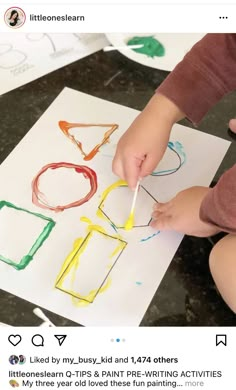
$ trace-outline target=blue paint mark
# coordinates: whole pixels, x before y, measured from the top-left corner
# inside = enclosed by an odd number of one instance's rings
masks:
[[[144,242],[147,241],[152,238],[158,235],[159,233],[160,235],[160,231],[158,231],[156,232],[150,236],[147,237],[140,240],[140,242]]]
[[[186,162],[186,154],[183,148],[183,146],[179,141],[173,142],[169,141],[168,144],[168,148],[174,152],[175,153],[176,153],[179,159],[179,165],[175,168],[167,170],[157,171],[153,171],[151,175],[154,176],[166,175],[174,173],[179,169],[180,169],[182,165]]]
[[[116,342],[120,342],[120,339],[118,338],[117,337]]]
[[[118,231],[113,223],[110,223],[111,227],[113,228],[116,233],[118,233]]]
[[[137,285],[139,286],[142,285],[142,282],[137,281],[136,284]]]
[[[174,142],[173,144],[173,142],[169,142],[168,145],[171,150],[178,152],[181,158],[181,165],[183,165],[186,161],[186,153],[185,153],[183,145],[178,141]]]

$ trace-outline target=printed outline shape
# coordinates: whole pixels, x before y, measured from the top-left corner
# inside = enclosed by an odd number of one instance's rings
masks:
[[[84,238],[78,239],[74,242],[78,242],[78,244],[74,244],[73,248],[66,258],[56,279],[55,288],[69,295],[73,298],[83,301],[89,304],[93,303],[95,299],[103,287],[112,271],[117,263],[121,255],[126,247],[128,243],[124,240],[119,237],[113,236],[104,232],[95,229],[91,229]],[[111,239],[114,239],[124,244],[123,248],[119,252],[115,260],[100,285],[95,291],[93,296],[91,300],[85,299],[89,295],[90,297],[91,291],[86,297],[74,291],[69,290],[62,287],[62,285],[67,275],[68,268],[73,268],[73,263],[76,263],[80,256],[83,252],[84,248],[83,248],[89,241],[92,237],[94,232],[105,236]],[[63,270],[64,265],[68,261],[67,267]]]
[[[155,177],[162,176],[167,176],[176,173],[182,166],[186,161],[186,154],[184,151],[184,150],[181,151],[181,153],[176,150],[177,147],[179,147],[182,149],[183,149],[183,146],[179,141],[169,141],[168,144],[168,148],[176,154],[178,158],[179,162],[178,166],[176,168],[168,169],[170,170],[154,171],[150,175]]]
[[[114,229],[121,229],[125,230],[125,220],[124,222],[124,226],[117,226],[115,222],[112,221],[112,220],[103,209],[105,205],[104,203],[106,199],[112,191],[120,187],[128,187],[128,185],[125,181],[121,180],[118,180],[118,181],[109,186],[109,187],[104,191],[108,193],[104,196],[103,196],[98,208],[97,216],[101,218],[100,213],[101,212],[105,218],[111,225],[112,226],[116,228]],[[154,201],[154,202],[158,203],[157,199],[142,185],[140,183],[140,188],[142,188]],[[152,219],[151,216],[147,224],[138,225],[134,225],[133,228],[140,228],[149,226]],[[114,189],[113,187],[116,183],[117,185]],[[108,189],[111,188],[110,190]],[[120,186],[119,184],[120,182]]]
[[[27,213],[38,218],[40,218],[48,222],[32,246],[28,254],[27,254],[21,259],[19,263],[17,263],[12,260],[7,258],[0,254],[0,260],[5,263],[13,267],[18,270],[21,270],[26,268],[33,259],[34,256],[46,240],[50,234],[56,223],[55,221],[54,221],[50,218],[40,214],[32,212],[26,209],[18,207],[11,203],[3,200],[4,201],[0,201],[0,212],[3,207],[8,207],[18,211]]]

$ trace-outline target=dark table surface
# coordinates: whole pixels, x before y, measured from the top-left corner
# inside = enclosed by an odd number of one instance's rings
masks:
[[[1,115],[0,134],[1,163],[49,106],[64,87],[69,87],[103,99],[136,109],[142,110],[158,86],[169,73],[149,68],[131,61],[116,51],[106,53],[100,51],[6,94],[0,96],[0,111]],[[182,242],[157,291],[141,323],[142,326],[236,326],[236,316],[226,305],[218,293],[210,274],[208,260],[212,245],[208,239],[203,238],[185,237]],[[218,180],[221,174],[235,163],[236,144],[228,133],[228,120],[236,115],[236,92],[227,96],[210,111],[198,127],[198,129],[223,138],[232,141],[230,148],[214,179]],[[0,321],[15,326],[37,326],[42,322],[32,312],[34,305],[4,291],[0,290]],[[45,310],[44,311],[57,326],[66,326],[79,325]],[[182,124],[193,127],[190,123],[184,120]]]

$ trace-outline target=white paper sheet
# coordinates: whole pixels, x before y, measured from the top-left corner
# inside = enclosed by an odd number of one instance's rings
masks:
[[[150,176],[143,180],[136,207],[136,226],[130,232],[118,227],[126,221],[133,196],[126,187],[120,187],[109,192],[103,203],[102,193],[118,179],[112,174],[111,167],[115,146],[119,138],[137,115],[138,111],[106,101],[66,88],[62,92],[0,167],[0,179],[2,184],[0,190],[0,200],[4,200],[29,211],[46,217],[56,222],[49,235],[35,252],[33,258],[23,270],[18,270],[0,260],[0,288],[5,290],[74,321],[89,326],[135,326],[139,324],[175,253],[182,239],[182,235],[172,232],[161,232],[151,239],[145,240],[155,232],[148,226],[154,200],[166,201],[179,191],[193,185],[209,185],[229,146],[229,142],[202,132],[178,125],[174,126],[171,137],[171,147],[177,150],[177,154],[169,148],[156,172],[161,172],[161,176]],[[68,163],[87,167],[97,173],[97,190],[89,201],[78,207],[68,208],[61,212],[41,208],[32,203],[32,181],[45,165],[60,162]],[[46,197],[41,205],[63,205],[77,200],[89,191],[88,178],[70,168],[48,170],[40,176],[39,187]],[[93,159],[86,161],[78,148],[59,128],[58,121],[87,124],[118,124],[119,128],[111,134],[110,143],[103,145]],[[31,213],[30,220],[32,225],[26,224],[22,218],[22,229],[17,225],[17,249],[13,253],[22,255],[29,238],[32,237],[31,244],[35,241],[35,230],[39,219]],[[3,207],[0,211],[0,229],[9,232],[9,225],[14,231],[14,224],[8,219]],[[93,224],[103,227],[106,237],[91,226],[88,232],[88,223],[81,221],[81,217],[88,217]],[[89,148],[93,148],[93,134],[88,128],[81,128],[81,132],[87,135]],[[90,294],[91,303],[75,298],[76,293],[83,297]],[[11,251],[7,251],[6,245],[0,236],[0,246],[9,256]],[[8,233],[7,243],[11,249],[11,238]],[[101,127],[101,141],[106,129]],[[89,241],[88,237],[92,230],[93,239]],[[67,257],[67,263],[63,272],[62,267]],[[86,147],[86,140],[83,136],[83,146]],[[166,176],[165,171],[173,173]],[[101,208],[97,216],[99,204]],[[97,137],[95,143],[99,143]]]
[[[30,33],[26,34],[20,33],[1,33],[0,38],[0,95],[23,85],[53,71],[84,57],[85,57],[101,49],[106,46],[108,42],[104,34],[90,34],[84,33],[66,34]]]

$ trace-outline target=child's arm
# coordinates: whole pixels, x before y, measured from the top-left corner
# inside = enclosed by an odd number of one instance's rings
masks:
[[[194,45],[184,58],[169,75],[160,86],[157,91],[166,96],[176,104],[186,115],[189,120],[197,125],[209,109],[213,106],[226,94],[236,89],[236,34],[207,34],[204,38]]]
[[[165,151],[173,124],[185,115],[194,123],[198,123],[210,108],[225,95],[236,88],[236,34],[208,34],[198,43],[191,50],[161,85],[158,89],[159,94],[155,95],[144,110],[133,123],[119,142],[113,164],[113,169],[115,173],[127,181],[131,188],[135,187],[138,178],[149,174],[159,162]],[[206,200],[202,202],[200,217],[226,231],[235,232],[236,220],[236,210],[235,206],[236,192],[236,187],[231,185],[223,186],[219,183],[215,188],[207,193]],[[227,205],[231,204],[234,208],[234,212],[221,202],[220,218],[216,209],[218,204],[213,198],[226,200]],[[233,179],[231,170],[229,175],[225,174],[221,177],[228,182]],[[235,170],[233,174],[236,183]],[[229,221],[227,227],[224,221]]]
[[[168,202],[164,203],[155,203],[153,210],[151,226],[158,230],[173,230],[184,234],[201,237],[211,236],[217,233],[222,229],[213,223],[202,221],[200,218],[200,211],[203,201],[208,195],[211,190],[206,187],[194,186],[186,189],[180,192],[172,199]]]
[[[155,94],[145,108],[134,121],[126,132],[121,138],[118,144],[115,157],[113,161],[113,172],[125,180],[131,188],[135,188],[139,178],[145,177],[153,171],[163,156],[167,146],[173,124],[185,116],[178,107],[173,102],[163,95]]]
[[[144,110],[135,120],[127,131],[121,138],[118,144],[116,154],[113,163],[113,172],[128,182],[128,185],[133,189],[136,185],[138,178],[150,174],[159,162],[165,151],[173,124],[185,116],[190,119],[193,123],[198,123],[210,108],[227,93],[236,89],[236,34],[207,34],[202,40],[198,42],[170,74],[157,90],[158,94],[154,95]]]
[[[220,100],[223,96],[231,91],[236,89],[236,34],[207,34],[201,41],[197,43],[184,59],[166,79],[158,89],[158,92],[167,96],[180,107],[185,112],[187,117],[194,123],[198,123],[210,108]],[[222,231],[232,233],[236,233],[236,165],[223,174],[221,178],[215,187],[207,192],[200,206],[200,219],[208,224],[212,224]],[[186,199],[189,194],[186,190]]]
[[[223,174],[218,182],[214,188],[209,190],[209,191],[202,201],[200,211],[200,217],[202,221],[212,224],[219,227],[223,231],[230,233],[236,233],[236,163],[234,166]]]
[[[173,230],[182,233],[199,237],[212,236],[220,231],[224,231],[229,233],[236,234],[236,165],[235,165],[224,174],[214,188],[200,187],[194,187],[188,188],[180,192],[172,199],[168,202],[155,204],[152,216],[152,221],[151,225],[157,230]]]

